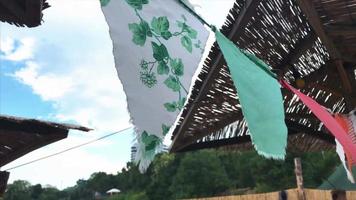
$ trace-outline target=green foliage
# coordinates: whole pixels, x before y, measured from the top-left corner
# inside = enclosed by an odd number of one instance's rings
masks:
[[[7,190],[4,196],[4,199],[7,200],[31,200],[30,186],[31,186],[29,182],[21,180],[16,180],[18,181],[14,181],[12,184],[8,185]]]
[[[127,3],[135,9],[140,10],[141,10],[144,4],[148,4],[149,1],[147,0],[126,0]]]
[[[225,170],[221,165],[221,161],[218,157],[216,153],[211,151],[201,151],[188,154],[182,159],[178,168],[172,184],[170,188],[172,192],[175,199],[189,198],[193,197],[210,196],[221,193],[228,189],[230,184],[230,180],[229,180]]]
[[[112,197],[105,197],[109,200],[169,200],[185,198],[191,198],[207,196],[216,196],[228,194],[241,193],[248,190],[258,192],[269,192],[296,187],[293,161],[294,157],[301,157],[305,187],[310,188],[314,188],[320,185],[333,171],[339,164],[337,155],[333,152],[298,154],[287,154],[286,161],[278,161],[265,159],[254,152],[230,152],[220,151],[205,150],[201,151],[178,154],[159,154],[155,159],[144,175],[140,173],[137,166],[132,163],[127,163],[126,167],[115,175],[107,174],[103,172],[99,172],[92,174],[88,180],[78,180],[75,186],[61,191],[51,187],[43,187],[39,184],[32,186],[26,181],[16,181],[12,184],[9,184],[5,195],[5,200],[84,200],[93,199],[95,192],[99,192],[104,196],[106,191],[112,188],[117,188],[122,191],[119,195]],[[155,139],[150,137],[146,132],[144,139],[148,144],[154,143]],[[169,130],[168,126],[162,125],[162,132]]]
[[[128,193],[116,195],[112,197],[110,197],[106,200],[149,200],[149,198],[147,196],[145,192],[130,192]]]

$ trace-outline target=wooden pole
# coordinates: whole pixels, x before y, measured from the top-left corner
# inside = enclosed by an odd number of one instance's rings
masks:
[[[306,200],[305,194],[304,192],[303,177],[302,172],[301,159],[299,158],[294,158],[295,170],[297,186],[298,194],[298,199],[301,200]]]

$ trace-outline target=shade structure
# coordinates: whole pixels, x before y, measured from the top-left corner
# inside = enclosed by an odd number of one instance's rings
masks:
[[[332,112],[347,113],[356,106],[355,90],[356,86],[355,76],[356,62],[356,35],[355,22],[356,12],[355,1],[348,1],[336,0],[331,2],[324,0],[292,0],[288,1],[280,0],[237,0],[231,10],[221,31],[226,36],[239,47],[255,55],[272,67],[275,72],[296,87],[300,88],[303,93],[309,95]],[[176,152],[187,151],[208,148],[224,148],[237,150],[253,148],[252,147],[247,125],[242,114],[238,95],[232,82],[230,74],[219,48],[214,44],[196,81],[189,100],[173,133],[171,151]],[[334,139],[307,107],[292,94],[284,89],[282,89],[286,114],[286,123],[288,127],[288,149],[301,152],[335,149]]]
[[[4,115],[0,115],[0,168],[7,164],[21,157],[30,152],[47,145],[60,140],[66,138],[70,129],[73,129],[83,131],[90,131],[91,129],[81,126],[38,120]],[[4,193],[9,176],[9,172],[4,171],[0,171],[0,196]]]
[[[51,122],[10,116],[0,115],[0,167],[1,167],[18,158],[32,151],[54,142],[58,141],[67,137],[69,129],[72,129],[84,131],[89,131],[90,129],[85,127],[68,124],[55,123]]]
[[[23,27],[24,26],[31,27],[35,27],[41,24],[43,15],[42,11],[50,6],[49,5],[46,1],[47,0],[0,0],[0,21],[9,23],[14,25]]]

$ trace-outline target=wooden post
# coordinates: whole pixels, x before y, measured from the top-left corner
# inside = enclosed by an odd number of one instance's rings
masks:
[[[299,158],[294,158],[295,169],[296,179],[298,194],[298,199],[301,200],[306,200],[305,194],[304,192],[303,177],[302,172],[301,159]]]
[[[4,171],[0,171],[0,197],[2,197],[5,192],[7,186],[7,182],[9,178],[9,174],[11,173]]]

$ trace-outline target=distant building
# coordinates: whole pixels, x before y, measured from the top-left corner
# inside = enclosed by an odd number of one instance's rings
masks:
[[[136,158],[137,151],[137,147],[138,145],[136,142],[131,148],[131,162],[134,162]]]

